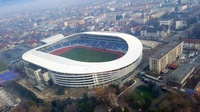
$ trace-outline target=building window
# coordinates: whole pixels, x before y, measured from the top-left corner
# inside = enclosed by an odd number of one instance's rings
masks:
[[[157,71],[157,60],[152,60],[152,69],[153,71]]]

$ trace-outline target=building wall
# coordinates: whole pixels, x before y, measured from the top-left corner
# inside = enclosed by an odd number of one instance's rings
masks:
[[[188,43],[184,42],[184,48],[191,48],[195,49],[200,50],[200,44],[196,43]]]
[[[158,71],[159,67],[158,63],[159,65],[159,60],[153,59],[149,59],[149,66],[151,71],[159,72]]]
[[[187,27],[187,22],[185,21],[176,21],[175,27],[177,28],[175,29],[181,29],[185,27]]]
[[[149,64],[150,70],[155,72],[159,74],[162,70],[166,68],[166,66],[176,59],[178,56],[180,57],[183,51],[183,42],[182,42],[173,49],[166,54],[164,55],[163,53],[163,56],[159,59],[157,59],[149,58]]]
[[[49,73],[47,72],[43,74],[44,81],[47,82],[50,80]]]
[[[50,78],[48,72],[42,73],[44,72],[40,69],[35,70],[37,69],[32,69],[32,68],[25,65],[25,70],[29,78],[30,78],[34,79],[37,83],[37,84],[41,86],[43,84],[48,82]]]
[[[187,5],[183,5],[177,8],[179,9],[177,10],[182,11],[188,8]]]
[[[157,17],[158,18],[162,16],[167,12],[164,11],[158,11],[156,12],[151,14],[150,17],[152,18],[156,18]]]
[[[34,70],[30,68],[25,66],[25,70],[28,76],[29,77],[33,79],[35,79],[34,72]]]
[[[173,22],[173,19],[169,20],[163,20],[159,21],[159,25],[162,26],[160,25],[165,25],[172,26]]]
[[[158,37],[164,37],[168,36],[170,32],[170,28],[169,27],[167,31],[162,31],[164,30],[160,31],[158,30],[154,32],[148,32],[147,29],[143,29],[139,32],[142,33],[139,35],[144,36]]]
[[[172,76],[170,75],[168,79],[168,84],[172,86],[182,87],[186,84],[188,79],[190,79],[193,75],[194,69],[195,71],[195,66],[191,68],[190,71],[185,74],[185,76],[181,79],[177,78],[176,76]],[[180,75],[178,74],[173,74],[176,75]]]
[[[34,71],[34,73],[36,80],[39,86],[40,84],[41,86],[41,80],[40,75],[41,69],[37,69],[39,70]]]
[[[142,59],[142,55],[141,55],[138,60],[133,63],[130,65],[126,67],[122,68],[118,70],[109,71],[105,72],[98,73],[82,74],[69,74],[59,73],[51,71],[49,71],[49,73],[51,76],[54,83],[61,86],[72,87],[92,87],[105,84],[110,82],[116,80],[125,76],[132,71],[138,66]]]
[[[138,23],[142,24],[146,24],[149,20],[149,17],[144,17],[146,18],[134,18],[132,19]]]
[[[187,79],[191,77],[193,72],[194,72],[195,68],[194,66],[189,73],[188,71],[188,73],[180,82],[180,83],[183,87],[186,83],[185,83]]]

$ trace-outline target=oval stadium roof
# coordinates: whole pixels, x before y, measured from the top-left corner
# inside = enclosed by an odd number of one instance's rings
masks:
[[[131,64],[137,60],[142,54],[142,45],[140,41],[135,37],[128,34],[113,32],[85,32],[81,33],[73,34],[75,35],[84,34],[93,35],[112,36],[118,37],[123,39],[127,42],[128,46],[128,49],[125,55],[118,59],[112,61],[104,62],[82,62],[69,59],[58,56],[40,51],[36,49],[46,46],[46,44],[33,49],[23,54],[22,58],[26,61],[42,67],[47,69],[53,71],[61,73],[78,74],[85,74],[98,72],[111,71],[113,70],[122,68]],[[53,41],[53,39],[52,38],[50,43],[48,40],[47,45],[48,45],[52,44],[60,40],[70,37],[71,36],[67,36],[63,38],[63,35],[58,35],[62,37],[58,39],[58,38]]]

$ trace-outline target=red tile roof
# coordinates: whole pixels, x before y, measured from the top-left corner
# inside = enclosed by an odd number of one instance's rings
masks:
[[[189,43],[200,44],[200,39],[195,39],[187,38],[183,38],[185,39],[181,39],[186,43]]]
[[[140,28],[142,27],[140,26],[135,26],[137,27],[133,27],[132,30],[135,31],[139,29]]]

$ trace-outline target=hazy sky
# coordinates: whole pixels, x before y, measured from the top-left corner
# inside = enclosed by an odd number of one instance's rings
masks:
[[[0,0],[0,7],[3,7],[16,4],[25,3],[30,2],[35,0]]]
[[[0,15],[4,15],[12,13],[16,13],[17,12],[30,10],[36,8],[44,8],[48,6],[52,6],[52,7],[57,4],[60,4],[66,2],[64,3],[71,1],[75,1],[73,0],[0,0]]]

